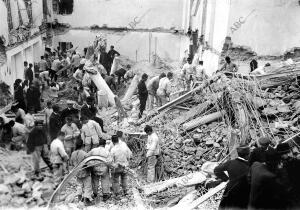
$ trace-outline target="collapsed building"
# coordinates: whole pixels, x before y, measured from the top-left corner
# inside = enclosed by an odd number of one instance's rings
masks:
[[[38,62],[44,48],[58,46],[67,49],[74,45],[81,52],[93,42],[95,37],[101,30],[105,30],[107,43],[120,47],[120,51],[129,57],[139,73],[153,70],[178,71],[179,67],[170,65],[172,60],[180,60],[187,48],[191,55],[203,60],[210,76],[218,69],[225,55],[232,57],[242,71],[247,72],[249,60],[257,56],[261,62],[272,60],[274,68],[266,75],[254,77],[236,74],[220,74],[212,76],[210,80],[189,92],[176,90],[171,102],[148,113],[147,117],[137,121],[135,108],[138,104],[135,92],[138,76],[132,80],[124,97],[119,98],[127,116],[120,119],[120,112],[114,105],[114,96],[110,96],[111,107],[99,113],[113,129],[120,130],[129,135],[127,143],[135,155],[133,178],[137,183],[132,184],[134,189],[133,205],[142,208],[150,206],[167,206],[175,209],[183,206],[193,209],[224,188],[224,183],[209,191],[204,185],[211,174],[212,166],[229,157],[235,157],[234,148],[239,143],[253,144],[261,136],[271,136],[274,143],[291,139],[295,151],[298,147],[297,141],[293,138],[300,131],[297,127],[299,122],[298,83],[299,66],[298,62],[286,63],[282,62],[290,57],[296,62],[298,58],[297,20],[300,7],[298,1],[225,1],[191,0],[166,2],[160,5],[159,1],[153,0],[153,4],[161,10],[156,11],[145,2],[128,3],[120,2],[81,0],[69,1],[42,1],[27,3],[32,1],[8,1],[0,1],[1,21],[8,22],[1,25],[7,33],[1,34],[0,48],[1,52],[0,79],[11,86],[16,78],[23,78],[23,61]],[[72,177],[81,169],[79,165],[59,186],[51,180],[51,175],[46,173],[43,181],[32,182],[26,175],[25,170],[30,170],[30,164],[11,166],[8,158],[3,168],[1,191],[1,201],[12,202],[17,206],[25,202],[29,205],[43,205],[64,202],[76,203]],[[145,186],[141,177],[145,170],[145,135],[142,128],[147,124],[153,126],[163,141],[163,153],[157,168],[157,178],[160,182]],[[99,89],[103,88],[100,75],[93,75]],[[130,12],[123,14],[123,7],[133,8],[130,11],[138,11],[138,16]],[[216,208],[219,194],[210,201],[214,204],[208,208]],[[126,37],[126,33],[131,33],[140,41],[128,42],[133,37]],[[116,4],[122,4],[110,16],[103,10],[114,11]],[[136,9],[139,4],[147,6],[148,10]],[[72,80],[68,82],[65,90],[71,89]],[[281,29],[279,34],[277,26],[284,25],[286,30]],[[12,178],[7,179],[9,172],[15,173]],[[8,157],[7,151],[1,151],[1,155]],[[69,93],[60,98],[73,97]],[[27,12],[12,13],[12,11],[24,11],[25,7]],[[133,45],[132,49],[127,50],[129,43]],[[112,29],[119,33],[114,37]],[[145,60],[151,66],[146,69]],[[172,4],[173,11],[166,9]],[[177,85],[176,80],[173,85],[175,90]],[[35,16],[40,11],[44,14]],[[28,24],[25,28],[19,26]],[[136,192],[135,187],[141,190]]]

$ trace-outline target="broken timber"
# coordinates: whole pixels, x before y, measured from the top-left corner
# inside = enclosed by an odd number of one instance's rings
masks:
[[[148,185],[142,186],[142,188],[144,192],[145,195],[150,195],[154,193],[160,192],[168,188],[176,186],[177,187],[185,187],[192,186],[197,184],[202,183],[206,180],[206,177],[204,173],[202,172],[196,172],[181,177],[175,178],[160,182],[152,183]]]
[[[190,130],[200,125],[209,123],[219,119],[220,118],[224,115],[225,111],[223,110],[214,113],[199,117],[184,124],[183,125],[183,129],[186,130]]]
[[[174,120],[173,123],[177,125],[180,125],[185,122],[197,115],[203,114],[202,113],[209,107],[210,103],[206,102],[203,102],[205,103],[200,104],[195,107],[194,107],[187,112],[184,113],[184,115],[182,115]]]

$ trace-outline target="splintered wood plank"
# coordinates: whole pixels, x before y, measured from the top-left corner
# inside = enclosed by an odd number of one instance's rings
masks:
[[[207,107],[208,108],[210,104],[211,103],[206,102],[202,103],[193,108],[186,112],[185,113],[174,120],[173,120],[172,124],[173,123],[177,125],[180,125],[185,122],[194,117],[195,116],[199,115],[206,111]]]

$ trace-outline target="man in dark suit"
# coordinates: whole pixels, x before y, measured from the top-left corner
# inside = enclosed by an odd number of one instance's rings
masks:
[[[78,115],[79,111],[73,107],[73,102],[69,100],[67,100],[67,105],[68,107],[61,112],[61,121],[64,125],[65,121],[66,117],[72,116],[71,117],[73,118],[71,119],[76,118],[76,115]]]
[[[223,181],[227,181],[229,178],[229,181],[224,192],[219,208],[220,209],[233,209],[231,208],[242,209],[247,208],[248,201],[249,195],[249,186],[247,182],[247,175],[249,171],[248,161],[247,161],[250,151],[249,146],[241,146],[237,148],[238,158],[234,159],[235,160],[230,160],[218,166],[214,169],[214,172],[217,177]],[[228,176],[223,172],[227,171],[229,176]]]
[[[265,154],[265,163],[255,162],[253,163],[250,169],[249,175],[251,187],[250,190],[249,205],[250,209],[286,209],[287,205],[287,192],[285,189],[286,187],[281,183],[278,175],[280,163],[280,156],[276,150],[270,147]]]
[[[61,117],[59,114],[59,106],[55,105],[53,105],[52,109],[54,110],[50,116],[49,121],[49,132],[51,140],[51,141],[56,138],[57,138],[57,134],[58,134],[62,126]]]
[[[265,155],[266,151],[269,146],[271,142],[269,138],[267,137],[262,137],[258,139],[258,147],[253,150],[250,154],[249,160],[249,164],[250,166],[255,162],[265,162]]]
[[[148,78],[148,75],[144,73],[142,76],[142,78],[138,85],[138,95],[140,103],[140,109],[139,118],[142,118],[143,112],[145,110],[146,106],[146,104],[148,96],[148,91],[146,86],[146,82]]]
[[[93,97],[89,96],[88,98],[87,96],[86,103],[82,106],[81,111],[81,116],[85,116],[92,120],[96,121],[100,126],[102,130],[102,132],[106,133],[106,131],[104,129],[104,124],[102,119],[96,116],[97,112],[97,108],[94,105],[95,101]]]

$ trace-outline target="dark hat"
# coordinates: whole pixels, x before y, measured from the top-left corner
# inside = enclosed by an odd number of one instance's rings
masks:
[[[262,137],[258,139],[259,144],[262,146],[268,146],[271,142],[269,138],[267,137]]]
[[[281,155],[286,154],[290,152],[290,147],[288,143],[281,143],[277,145],[276,151]]]
[[[250,150],[249,146],[245,145],[240,145],[242,146],[237,147],[237,152],[239,156],[245,156],[249,155],[250,151]]]

